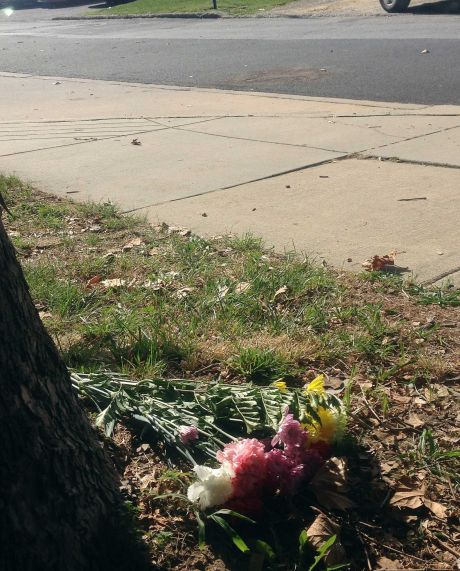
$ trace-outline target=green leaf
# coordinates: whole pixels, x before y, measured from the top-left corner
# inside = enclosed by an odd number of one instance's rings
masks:
[[[304,529],[303,529],[300,534],[299,537],[299,550],[302,554],[308,544],[308,535],[306,530]]]
[[[200,549],[204,548],[206,544],[205,524],[198,510],[194,510],[194,513],[197,520],[198,528],[198,544]]]
[[[222,517],[214,515],[208,516],[219,525],[226,533],[230,538],[236,547],[243,553],[249,553],[250,549],[243,539],[241,537]]]
[[[321,561],[327,554],[329,550],[335,542],[337,537],[336,535],[333,535],[322,545],[318,551],[318,554],[315,556],[313,564],[310,566],[308,571],[313,571]]]
[[[277,396],[281,394],[277,389],[271,390],[267,389],[265,390],[260,390],[260,398],[264,413],[263,424],[267,425],[277,430],[281,416],[281,399]]]
[[[223,508],[217,511],[210,515],[229,515],[243,520],[249,522],[253,524],[257,523],[256,522],[248,517],[238,512],[228,509]]]
[[[254,549],[256,552],[261,553],[266,557],[268,561],[273,561],[277,558],[275,552],[271,546],[266,542],[262,540],[256,540],[254,544]]]

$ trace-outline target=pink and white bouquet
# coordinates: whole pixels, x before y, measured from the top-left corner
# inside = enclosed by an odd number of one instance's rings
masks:
[[[188,488],[188,498],[203,510],[210,507],[224,506],[237,512],[256,515],[263,510],[265,499],[276,495],[287,496],[295,494],[304,483],[310,480],[330,455],[332,441],[338,437],[344,416],[339,412],[322,408],[317,411],[317,419],[305,423],[298,420],[286,409],[275,435],[272,439],[245,438],[229,443],[215,455],[220,466],[216,468],[197,465],[193,468],[198,479]]]

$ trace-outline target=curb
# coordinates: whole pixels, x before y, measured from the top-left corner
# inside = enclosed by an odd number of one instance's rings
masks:
[[[218,19],[226,17],[226,16],[220,13],[210,13],[206,12],[202,13],[169,13],[147,14],[108,15],[80,16],[56,16],[51,19],[55,21],[90,20],[100,20],[123,19],[151,19],[160,18],[207,19]]]

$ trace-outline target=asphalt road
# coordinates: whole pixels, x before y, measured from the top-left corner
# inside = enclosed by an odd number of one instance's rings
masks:
[[[53,21],[52,16],[72,14],[82,10],[74,7],[63,10],[38,9],[18,11],[12,14],[3,11],[0,17],[0,72],[11,72],[160,84],[260,91],[316,96],[432,104],[448,103],[460,104],[460,14],[415,13],[402,15],[363,17],[319,17],[306,19],[260,18],[210,20],[160,19],[139,20]]]

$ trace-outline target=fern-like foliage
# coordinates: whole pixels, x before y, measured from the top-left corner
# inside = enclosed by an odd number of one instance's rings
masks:
[[[98,411],[96,423],[104,428],[106,435],[110,436],[117,421],[122,419],[139,423],[143,430],[150,430],[166,444],[173,447],[192,464],[202,461],[204,455],[215,461],[215,452],[232,440],[250,435],[259,437],[272,436],[276,431],[283,415],[287,409],[303,422],[321,422],[318,412],[321,408],[335,411],[342,415],[342,404],[338,398],[330,394],[307,393],[300,388],[282,392],[272,386],[263,387],[250,384],[231,385],[218,382],[199,382],[182,379],[148,379],[135,382],[117,373],[105,372],[94,374],[84,374],[71,372],[72,384],[80,396],[91,401]],[[180,427],[195,425],[200,433],[200,439],[192,446],[183,445],[179,437]]]

